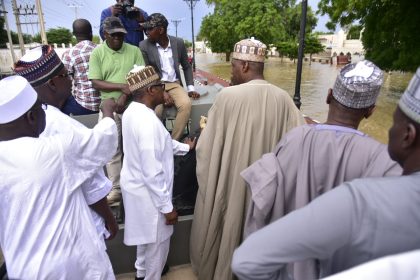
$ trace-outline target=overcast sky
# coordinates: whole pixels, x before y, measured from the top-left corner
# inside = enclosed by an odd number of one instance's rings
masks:
[[[64,27],[71,30],[72,23],[76,16],[75,9],[70,6],[81,6],[77,10],[79,18],[84,18],[90,21],[94,29],[94,34],[98,35],[99,31],[100,14],[103,9],[114,4],[116,0],[41,0],[45,20],[47,29],[58,27]],[[150,14],[156,12],[162,13],[170,20],[182,19],[178,26],[178,36],[191,41],[191,16],[189,7],[185,1],[181,0],[136,0],[135,5],[144,10]],[[194,33],[198,34],[202,18],[206,15],[212,12],[212,7],[207,5],[204,0],[197,1],[194,11]],[[5,2],[10,28],[16,32],[15,18],[12,12],[11,1],[7,0]],[[28,24],[22,26],[22,32],[30,34],[35,34],[39,32],[38,26]],[[328,18],[324,16],[318,20],[318,25],[314,30],[321,31],[327,31],[325,24]],[[18,5],[31,7],[35,4],[35,0],[16,0]],[[20,16],[21,22],[29,22],[37,21],[37,16]],[[319,0],[308,0],[309,4],[315,12],[316,11]],[[174,24],[170,21],[168,34],[175,35],[175,29]],[[22,8],[20,13],[25,13]]]

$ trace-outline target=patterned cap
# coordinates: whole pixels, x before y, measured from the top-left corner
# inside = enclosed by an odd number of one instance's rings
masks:
[[[235,44],[232,56],[232,58],[240,60],[256,62],[260,62],[264,63],[266,51],[267,48],[266,45],[259,41],[253,38],[249,39],[246,39],[242,40]]]
[[[124,26],[119,18],[114,16],[110,16],[105,19],[102,24],[103,28],[103,30],[109,34],[118,33],[122,33],[127,34],[127,32]]]
[[[399,102],[399,107],[409,118],[418,123],[420,123],[420,66],[414,75],[411,80],[407,88],[401,98]]]
[[[126,80],[129,86],[130,91],[133,92],[136,90],[152,85],[155,83],[160,81],[160,77],[152,66],[140,66],[134,65],[134,67],[128,74],[127,73]]]
[[[41,85],[45,83],[50,79],[57,75],[64,67],[64,66],[59,57],[54,50],[51,45],[42,45],[37,47],[26,52],[26,53],[20,60],[15,63],[14,73],[27,79],[30,84],[34,87]]]
[[[12,76],[4,78],[0,82],[0,124],[8,123],[17,119],[27,112],[35,103],[37,99],[37,93],[28,82],[25,78],[18,76]]]
[[[342,69],[337,77],[333,90],[333,96],[339,103],[349,108],[358,109],[367,108],[375,104],[378,95],[383,82],[383,72],[373,63],[367,60],[364,60],[357,63],[349,64]]]
[[[156,27],[163,27],[167,28],[168,24],[168,22],[165,16],[159,13],[153,13],[148,17],[146,22],[140,24],[145,29],[150,29]]]

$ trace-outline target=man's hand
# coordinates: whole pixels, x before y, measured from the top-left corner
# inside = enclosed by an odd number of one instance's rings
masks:
[[[165,107],[169,107],[174,105],[174,101],[170,95],[165,91],[164,94],[164,105]]]
[[[118,3],[114,5],[111,8],[112,17],[113,16],[120,16],[118,15],[122,14],[123,10],[123,6],[120,4]]]
[[[190,147],[190,151],[194,149],[196,145],[197,139],[196,137],[192,138],[188,137],[186,139],[185,137],[184,143],[189,145]]]
[[[123,84],[121,88],[121,92],[126,95],[130,95],[132,94],[129,88],[129,85],[127,84]]]
[[[188,92],[188,96],[192,98],[193,99],[198,99],[200,98],[200,94],[195,91],[190,91],[192,92]]]
[[[113,119],[113,114],[116,109],[117,104],[115,102],[113,98],[109,98],[102,101],[102,105],[101,109],[103,114],[104,119],[105,117],[109,117]]]
[[[107,221],[105,221],[105,226],[110,234],[110,236],[105,240],[111,240],[115,237],[118,232],[119,228],[115,218],[114,216]]]
[[[178,215],[174,208],[170,213],[168,213],[164,214],[164,215],[166,219],[166,225],[174,225],[178,220]]]

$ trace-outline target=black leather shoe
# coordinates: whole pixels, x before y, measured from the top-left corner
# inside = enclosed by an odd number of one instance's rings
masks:
[[[168,273],[169,269],[169,267],[166,263],[164,267],[165,268],[163,268],[161,276],[162,276]]]
[[[143,280],[146,278],[144,277],[135,277],[135,280]]]

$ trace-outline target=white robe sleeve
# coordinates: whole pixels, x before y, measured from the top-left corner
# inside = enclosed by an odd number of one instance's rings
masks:
[[[232,264],[232,269],[239,279],[287,279],[286,263],[310,259],[327,259],[339,248],[349,241],[352,230],[352,215],[354,206],[352,196],[347,187],[343,185],[321,196],[305,207],[295,211],[273,223],[250,235],[234,253]]]
[[[174,155],[178,155],[182,156],[188,153],[190,149],[189,150],[189,145],[184,143],[179,142],[175,140],[172,140],[173,150]]]
[[[66,171],[65,175],[67,178],[70,191],[78,187],[85,181],[99,171],[112,157],[116,151],[118,143],[117,137],[118,137],[115,121],[110,118],[103,118],[92,130],[72,130],[71,133],[61,135],[64,155],[64,163],[66,167]]]

